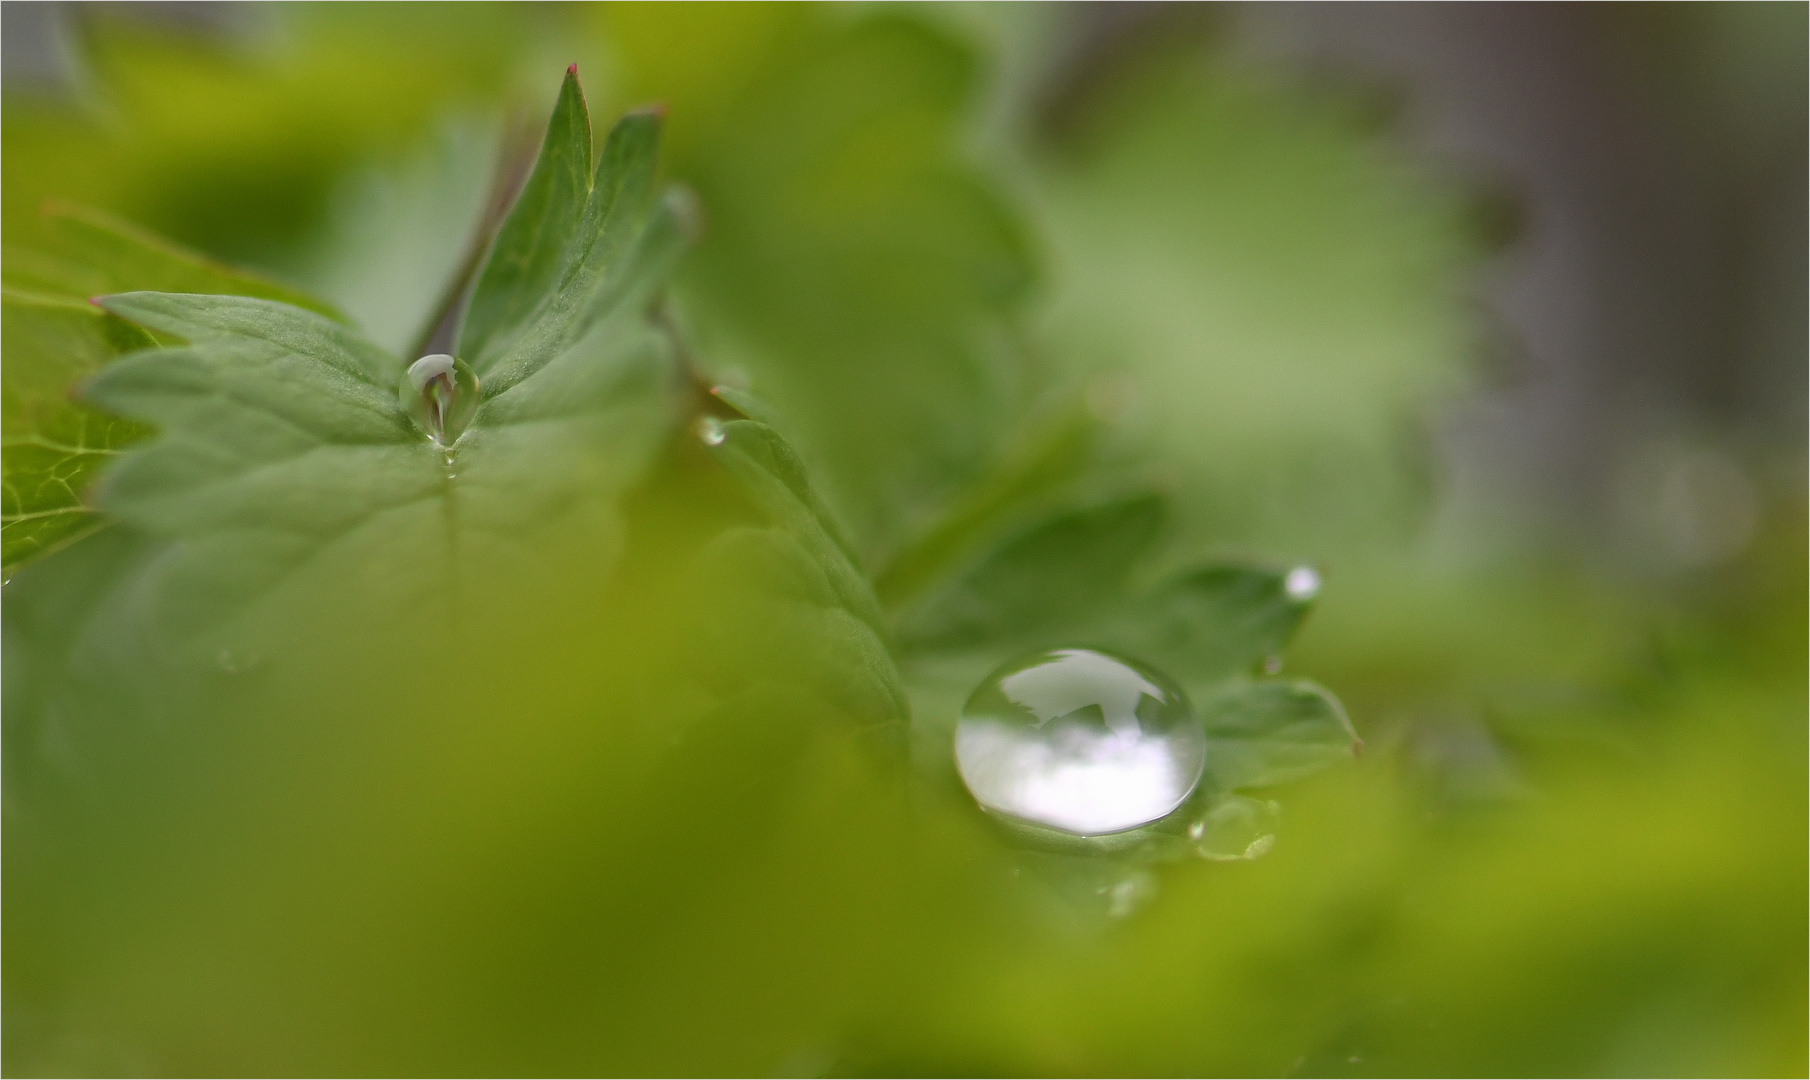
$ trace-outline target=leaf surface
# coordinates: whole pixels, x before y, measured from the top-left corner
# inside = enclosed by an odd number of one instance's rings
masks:
[[[5,431],[0,466],[4,479],[4,504],[0,511],[0,559],[7,575],[31,560],[94,531],[105,523],[83,500],[97,472],[114,454],[146,433],[141,425],[99,413],[73,399],[71,390],[81,380],[122,354],[156,344],[156,338],[87,303],[88,296],[135,289],[234,294],[282,300],[332,316],[332,310],[282,285],[222,265],[90,208],[55,204],[44,214],[48,238],[43,249],[9,249],[6,254],[3,329],[6,364],[0,425]]]
[[[774,612],[769,633],[720,643],[717,653],[740,658],[745,672],[782,685],[808,677],[824,687],[836,704],[873,724],[896,725],[909,717],[909,707],[896,665],[888,649],[881,612],[868,581],[855,564],[837,526],[810,485],[797,454],[767,424],[738,419],[714,426],[706,443],[768,520],[767,528],[734,528],[712,543],[704,558],[729,588],[756,586],[769,598]]]
[[[221,626],[281,595],[299,600],[350,585],[444,623],[476,596],[499,594],[515,572],[544,562],[549,544],[589,566],[607,566],[624,540],[618,501],[644,470],[671,422],[670,342],[645,314],[684,242],[674,200],[617,199],[651,175],[657,134],[644,116],[619,123],[596,177],[583,177],[590,201],[577,210],[559,185],[542,184],[513,209],[478,288],[492,314],[472,324],[482,402],[465,434],[447,450],[413,424],[397,395],[408,362],[322,315],[273,300],[171,293],[128,293],[103,299],[107,311],[187,345],[136,353],[109,366],[89,386],[86,399],[114,413],[154,423],[163,435],[121,463],[107,478],[99,498],[104,511],[173,545],[145,582],[183,633]],[[535,172],[550,175],[589,157],[588,116],[569,75]]]
[[[1262,682],[1237,688],[1196,703],[1208,733],[1207,776],[1220,791],[1271,786],[1301,778],[1360,753],[1362,745],[1339,702],[1321,687],[1303,680]]]

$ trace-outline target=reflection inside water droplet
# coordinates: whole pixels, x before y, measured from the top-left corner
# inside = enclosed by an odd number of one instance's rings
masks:
[[[1141,664],[1091,649],[1067,649],[1036,653],[998,669],[979,686],[963,708],[955,738],[956,765],[971,794],[987,809],[1014,819],[1083,836],[1122,832],[1160,819],[1178,809],[1199,783],[1205,758],[1205,735],[1184,694],[1168,678]]]
[[[1289,598],[1299,603],[1312,599],[1318,593],[1321,583],[1320,575],[1313,568],[1306,566],[1300,566],[1289,571],[1284,580],[1284,591]]]
[[[465,362],[447,354],[431,354],[422,357],[409,366],[398,386],[399,401],[417,425],[438,445],[449,447],[459,438],[471,421],[480,402],[479,383],[476,375]]]
[[[697,431],[700,439],[708,445],[714,446],[722,444],[726,438],[726,432],[721,422],[715,417],[706,416],[699,419],[697,426]]]

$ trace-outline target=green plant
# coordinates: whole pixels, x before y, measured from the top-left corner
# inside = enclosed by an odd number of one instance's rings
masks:
[[[283,40],[256,58],[94,18],[88,53],[118,117],[8,95],[5,131],[5,1058],[11,1072],[102,1074],[1343,1074],[1789,1072],[1802,1054],[1802,944],[1802,613],[1776,601],[1801,585],[1801,520],[1782,515],[1704,610],[1673,610],[1569,564],[1455,570],[1411,546],[1428,478],[1401,457],[1407,417],[1459,384],[1473,319],[1453,285],[1475,253],[1461,191],[1382,151],[1348,98],[1265,83],[1182,35],[1089,93],[1062,138],[1001,137],[966,155],[959,138],[994,51],[949,29],[960,20],[1045,16],[811,7],[388,8],[282,8]],[[1070,646],[1127,654],[1184,687],[1212,740],[1203,782],[1170,818],[1093,839],[986,815],[964,787],[950,749],[964,700],[1004,662]],[[594,71],[619,125],[595,148],[575,77],[561,90],[539,163],[485,264],[486,181],[519,140],[486,108],[520,66],[540,94],[547,48]],[[330,305],[145,234],[122,217],[306,286]],[[1289,652],[1352,704],[1365,753],[1331,693],[1276,669]],[[457,354],[449,385],[408,378],[419,352]],[[468,286],[462,335],[442,338],[439,302]],[[37,206],[46,194],[89,200],[110,212]]]
[[[800,764],[797,725],[818,717],[815,737],[841,747],[838,769],[873,790],[841,793],[908,833],[914,826],[885,775],[904,766],[908,665],[918,706],[916,790],[930,818],[981,819],[950,784],[951,701],[1012,652],[1085,641],[1122,649],[1171,670],[1201,705],[1213,748],[1202,792],[1163,824],[1122,838],[1070,842],[1071,865],[1045,869],[1091,919],[1125,908],[1122,894],[1096,900],[1093,882],[1148,861],[1193,856],[1202,826],[1238,809],[1237,792],[1296,778],[1350,752],[1355,737],[1333,698],[1308,684],[1250,679],[1284,647],[1315,591],[1258,568],[1194,568],[1145,584],[1138,568],[1159,535],[1165,500],[1146,494],[1057,513],[989,540],[987,530],[940,558],[904,552],[920,568],[884,611],[853,547],[757,397],[727,388],[706,392],[662,293],[696,214],[685,191],[655,189],[658,113],[629,113],[594,155],[579,81],[569,72],[533,170],[476,275],[444,387],[425,381],[325,305],[212,265],[95,214],[64,215],[82,245],[76,270],[40,272],[46,289],[106,284],[91,304],[49,293],[9,292],[8,330],[28,334],[46,368],[77,346],[92,377],[38,427],[86,425],[101,433],[68,453],[113,456],[90,510],[73,481],[34,502],[70,464],[7,448],[14,572],[8,611],[32,658],[10,732],[74,724],[82,744],[108,759],[103,812],[158,818],[174,772],[199,785],[216,812],[243,813],[231,786],[171,760],[176,745],[217,766],[244,753],[291,800],[319,766],[278,766],[235,725],[297,725],[275,742],[311,761],[325,734],[355,724],[379,742],[512,688],[478,742],[535,741],[549,714],[584,724],[610,755],[596,780],[647,792],[615,809],[661,836],[662,772],[761,802]],[[61,831],[75,795],[52,770],[18,783],[20,801]],[[335,683],[308,703],[337,714],[330,724],[293,716],[283,698],[309,678]],[[163,745],[118,757],[119,727],[140,725]],[[268,828],[309,809],[252,798]],[[644,852],[640,873],[684,868],[681,855]],[[748,740],[768,742],[766,769],[733,759]],[[75,519],[58,537],[28,527],[49,512]],[[409,792],[424,778],[406,765],[384,783]],[[174,821],[150,827],[160,848],[182,835]],[[541,966],[525,961],[514,978],[545,979]],[[358,978],[411,977],[377,967]]]

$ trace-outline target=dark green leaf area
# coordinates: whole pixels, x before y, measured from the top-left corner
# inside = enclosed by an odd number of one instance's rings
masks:
[[[1300,779],[1361,752],[1362,744],[1339,702],[1321,687],[1303,680],[1261,682],[1233,688],[1196,702],[1208,734],[1207,781],[1217,791],[1264,787]]]
[[[1123,600],[1134,566],[1157,540],[1166,516],[1166,504],[1160,496],[1141,495],[1059,515],[1023,530],[980,558],[957,578],[904,616],[899,635],[907,648],[926,651],[1038,640],[1087,627],[1102,610]]]
[[[1150,662],[1190,684],[1232,676],[1278,656],[1289,642],[1310,608],[1310,603],[1289,597],[1285,589],[1285,572],[1246,566],[1211,566],[1181,572],[1132,600],[1108,634],[1119,649]]]
[[[1161,496],[1140,495],[1056,515],[1011,536],[901,616],[899,638],[908,651],[930,653],[980,648],[992,652],[1078,644],[1098,645],[1153,664],[1189,685],[1210,683],[1246,672],[1285,647],[1310,605],[1287,595],[1281,571],[1246,566],[1209,566],[1184,570],[1145,589],[1134,586],[1138,569],[1160,537],[1167,510]]]
[[[1225,773],[1210,775],[1207,791],[1221,792],[1297,779],[1349,754],[1356,739],[1336,700],[1307,684],[1250,682],[1248,677],[1283,650],[1311,606],[1311,598],[1290,597],[1283,571],[1251,566],[1203,566],[1186,569],[1139,588],[1139,572],[1162,533],[1166,510],[1161,496],[1137,495],[1053,515],[1008,537],[899,615],[896,633],[906,657],[916,709],[914,756],[923,775],[954,783],[946,759],[962,702],[984,676],[1002,663],[1037,649],[1081,646],[1105,649],[1152,665],[1179,681],[1200,708]]]
[[[654,184],[661,120],[655,111],[630,112],[614,125],[593,170],[589,116],[575,72],[567,73],[533,172],[501,228],[480,274],[461,331],[458,352],[480,376],[487,397],[497,395],[535,372],[587,334],[611,309],[646,299],[667,274],[694,229],[696,212],[683,192],[670,192],[656,204]]]

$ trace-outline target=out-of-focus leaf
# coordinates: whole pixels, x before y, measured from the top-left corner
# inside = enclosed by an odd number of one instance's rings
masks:
[[[87,507],[83,497],[98,471],[120,448],[145,434],[141,426],[75,403],[67,396],[74,383],[125,351],[153,344],[148,334],[85,302],[47,295],[26,293],[9,287],[0,292],[0,346],[6,357],[0,420],[5,442],[0,447],[0,470],[4,475],[4,504],[0,508],[0,560],[8,577],[19,566],[99,527],[102,520]]]
[[[508,204],[496,205],[508,193],[497,163],[517,142],[500,138],[500,125],[486,113],[451,118],[403,155],[361,165],[333,186],[324,222],[285,264],[286,276],[337,305],[370,339],[401,356],[420,346],[456,290],[470,286],[465,276],[485,254],[481,246]]]
[[[1363,746],[1338,702],[1322,688],[1300,679],[1239,686],[1196,703],[1208,732],[1207,776],[1217,790],[1224,791],[1270,786],[1305,777],[1337,761],[1351,759]]]
[[[231,34],[186,33],[127,13],[89,9],[76,14],[82,51],[79,92],[64,99],[9,89],[4,106],[4,194],[8,244],[39,245],[35,211],[46,199],[72,199],[94,205],[222,257],[276,271],[296,270],[337,184],[350,171],[424,136],[449,101],[505,90],[528,28],[559,21],[548,11],[524,19],[505,9],[474,8],[454,18],[426,20],[380,9],[293,8],[280,14],[282,43],[251,63]]]
[[[976,60],[951,38],[899,13],[782,7],[658,9],[629,6],[592,9],[621,66],[626,93],[667,103],[675,120],[670,171],[695,186],[710,217],[707,233],[680,276],[677,288],[703,357],[716,372],[740,367],[792,423],[787,432],[867,559],[889,555],[952,494],[982,470],[1010,435],[1024,398],[1023,371],[1007,340],[1007,318],[1026,290],[1031,272],[1020,225],[957,149],[961,120],[976,81]]]
[[[84,298],[127,290],[238,295],[277,300],[336,319],[341,316],[330,306],[295,289],[241,269],[228,266],[101,211],[61,202],[48,207],[43,216],[49,231],[42,250],[8,250],[4,275],[7,283],[25,289]]]
[[[1062,143],[1032,156],[1022,175],[1047,234],[1052,287],[1037,338],[1072,371],[1120,371],[1138,391],[1132,412],[1178,475],[1178,525],[1215,539],[1318,554],[1400,536],[1424,503],[1413,433],[1428,408],[1463,385],[1480,332],[1458,289],[1480,250],[1463,225],[1467,197],[1462,186],[1430,176],[1386,144],[1348,97],[1260,80],[1185,28],[1141,39],[1093,75],[1090,93],[1072,98]]]
[[[59,204],[46,211],[46,250],[10,249],[5,257],[4,328],[4,404],[0,417],[5,434],[0,456],[6,502],[0,516],[5,573],[102,525],[83,498],[98,469],[119,449],[144,434],[141,426],[99,413],[73,399],[75,384],[121,354],[155,344],[155,338],[87,303],[87,298],[101,293],[136,290],[245,295],[281,300],[331,316],[333,310],[287,287],[220,264],[92,209]]]

